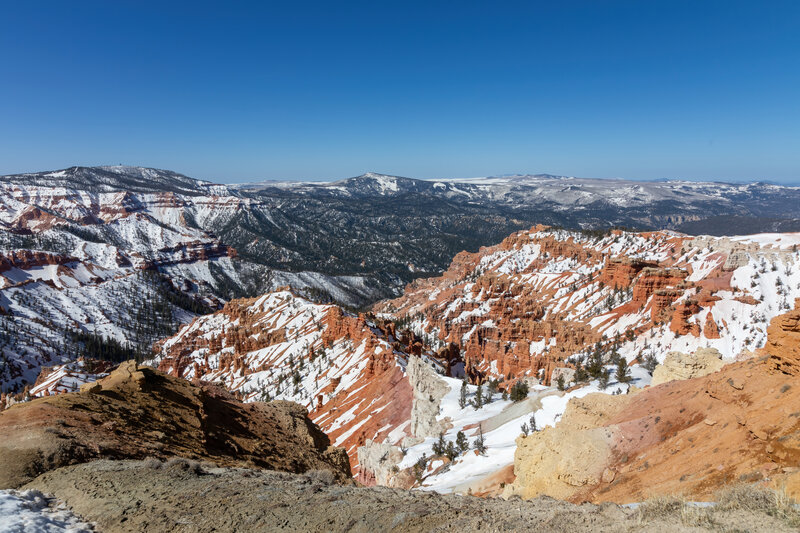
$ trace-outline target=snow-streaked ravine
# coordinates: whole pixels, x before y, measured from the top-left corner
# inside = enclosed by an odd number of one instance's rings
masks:
[[[438,420],[449,418],[454,426],[443,435],[446,441],[455,441],[458,433],[463,431],[472,445],[479,434],[478,424],[484,427],[483,436],[486,447],[486,454],[478,454],[472,449],[460,455],[446,467],[442,468],[443,462],[434,460],[430,463],[425,477],[419,489],[444,493],[467,493],[472,484],[513,464],[517,438],[522,434],[521,426],[529,421],[533,414],[538,430],[556,425],[563,414],[570,399],[583,397],[591,393],[626,394],[630,386],[642,387],[649,385],[651,377],[645,369],[638,365],[631,366],[631,382],[618,384],[613,377],[614,366],[610,365],[605,368],[613,375],[607,387],[603,390],[596,380],[568,392],[557,391],[557,387],[533,386],[527,399],[517,403],[501,399],[501,394],[495,394],[492,401],[478,410],[468,404],[464,409],[459,406],[461,380],[443,377],[450,390],[442,400]],[[402,462],[398,465],[400,469],[410,468],[424,455],[433,457],[433,444],[439,439],[430,437],[419,444],[409,447]],[[468,401],[474,399],[477,386],[467,385]]]

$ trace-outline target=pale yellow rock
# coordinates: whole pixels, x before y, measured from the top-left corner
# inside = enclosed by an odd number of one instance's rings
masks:
[[[719,351],[713,348],[700,348],[693,355],[675,351],[669,353],[662,364],[658,365],[654,370],[651,385],[653,386],[670,381],[697,378],[720,370],[724,365]]]
[[[513,484],[507,485],[503,493],[504,498],[514,495],[527,499],[542,495],[560,499],[569,499],[576,491],[608,479],[613,480],[617,473],[606,471],[611,455],[611,446],[615,439],[616,427],[597,427],[605,423],[628,404],[629,397],[594,393],[584,397],[571,399],[561,419],[555,427],[548,427],[541,431],[532,433],[527,437],[518,437],[513,470],[516,478]]]

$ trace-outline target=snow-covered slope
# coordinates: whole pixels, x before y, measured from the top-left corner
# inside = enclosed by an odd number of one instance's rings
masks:
[[[95,530],[93,526],[71,512],[63,502],[59,502],[37,490],[0,490],[0,531],[11,532],[45,533],[88,533]]]
[[[228,189],[205,184],[170,172],[123,167],[95,169],[76,168],[57,172],[4,177],[0,182],[0,392],[17,391],[34,382],[41,366],[66,363],[79,355],[117,357],[148,353],[152,342],[174,332],[174,328],[201,312],[217,309],[226,298],[258,293],[286,285],[353,305],[372,297],[375,289],[361,276],[331,276],[315,272],[284,272],[238,258],[235,250],[207,228],[228,224],[240,211],[260,209],[257,201],[236,196],[217,196]],[[142,192],[119,191],[115,188],[128,187]]]
[[[359,445],[367,439],[384,439],[409,420],[410,412],[410,390],[404,376],[407,356],[391,325],[385,326],[364,316],[349,315],[336,306],[315,304],[288,291],[278,291],[253,299],[230,301],[217,313],[196,318],[172,337],[160,343],[153,364],[176,376],[220,383],[246,401],[291,400],[304,405],[310,412],[310,416],[331,438],[335,445],[344,446],[353,459]]]

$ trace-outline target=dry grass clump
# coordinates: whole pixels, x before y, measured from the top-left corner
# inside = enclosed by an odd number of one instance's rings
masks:
[[[665,495],[650,498],[640,504],[637,508],[637,516],[641,522],[656,520],[674,516],[677,513],[684,507],[686,502],[683,497],[675,495]]]
[[[793,526],[800,527],[800,510],[796,501],[790,498],[784,490],[775,490],[762,488],[752,485],[741,484],[724,488],[715,495],[717,503],[715,510],[720,511],[742,510],[752,512],[760,512],[777,518]]]
[[[772,490],[746,484],[738,484],[723,488],[715,494],[715,503],[707,506],[695,504],[678,495],[656,496],[641,503],[636,510],[635,518],[639,525],[655,522],[670,522],[679,521],[683,526],[691,527],[718,528],[721,519],[724,523],[725,514],[738,511],[746,513],[767,515],[776,518],[791,527],[800,527],[800,508],[797,503],[789,497],[784,490]]]
[[[334,473],[329,470],[321,470],[315,469],[309,471],[305,474],[308,479],[312,484],[323,485],[327,486],[335,483],[335,477]]]
[[[698,527],[711,527],[714,523],[709,508],[692,505],[681,495],[666,495],[653,497],[641,503],[637,509],[635,517],[640,525],[650,522],[659,522],[672,523],[677,521],[685,526]]]
[[[146,468],[156,470],[162,468],[163,464],[160,460],[154,457],[148,457],[142,461],[142,466]]]
[[[204,474],[205,472],[202,466],[199,462],[181,457],[172,457],[162,464],[164,469],[171,470],[177,470],[198,475]]]

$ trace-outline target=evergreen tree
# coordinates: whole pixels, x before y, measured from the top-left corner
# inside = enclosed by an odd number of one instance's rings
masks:
[[[478,388],[477,388],[475,397],[473,400],[472,404],[475,410],[480,409],[484,404],[482,386],[482,384],[478,384]]]
[[[512,401],[517,402],[524,400],[528,397],[529,389],[528,384],[520,380],[515,383],[511,388],[510,397]]]
[[[610,370],[603,368],[600,372],[598,379],[600,388],[603,390],[607,389],[610,379]]]
[[[458,456],[459,452],[455,445],[453,441],[448,441],[445,451],[446,457],[451,461],[455,459]]]
[[[432,450],[435,455],[440,456],[444,454],[446,450],[446,442],[444,438],[444,434],[440,433],[438,441],[433,444]]]
[[[642,366],[652,375],[658,363],[657,359],[653,353],[649,353],[644,357]],[[640,358],[641,361],[641,355]]]
[[[428,459],[425,453],[419,459],[412,468],[413,473],[415,478],[418,483],[421,483],[423,479],[425,471],[427,467]]]
[[[535,417],[535,413],[532,413],[529,420],[529,425],[530,431],[534,432],[538,431],[538,428],[537,423]]]
[[[461,453],[466,452],[469,448],[469,443],[463,431],[458,431],[455,443],[457,447]]]
[[[624,357],[619,357],[617,361],[616,372],[616,379],[618,383],[629,383],[632,379],[629,368],[626,361]]]
[[[565,382],[565,380],[563,374],[560,374],[557,379],[557,387],[559,391],[564,391],[566,387]]]
[[[459,405],[461,409],[465,408],[468,402],[467,399],[467,381],[465,377],[462,381],[460,392],[459,401]]]
[[[486,451],[487,447],[486,447],[482,431],[482,427],[479,425],[479,435],[476,439],[474,443],[474,447],[478,452],[479,454],[484,455]]]
[[[524,437],[526,437],[529,435],[530,429],[527,423],[526,422],[522,422],[524,423],[521,426],[521,431]]]

